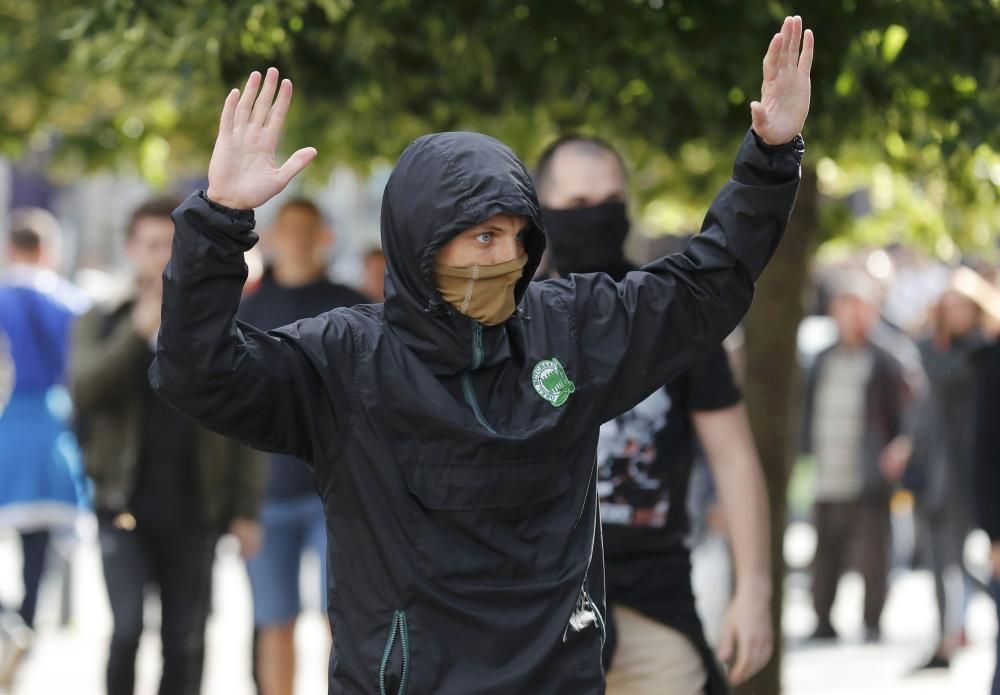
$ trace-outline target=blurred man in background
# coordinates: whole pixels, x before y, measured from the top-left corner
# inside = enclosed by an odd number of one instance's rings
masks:
[[[211,594],[211,581],[216,542],[227,526],[240,539],[244,554],[252,553],[260,539],[254,522],[259,500],[259,469],[240,460],[238,445],[203,429],[158,399],[145,379],[159,327],[163,269],[170,257],[174,226],[170,216],[178,201],[168,199],[152,200],[136,209],[127,227],[126,254],[135,272],[134,289],[111,305],[96,308],[80,320],[74,335],[70,374],[88,475],[93,480],[105,579],[114,622],[107,667],[107,695],[134,695],[136,655],[143,629],[143,604],[146,589],[156,585],[161,599],[163,668],[159,692],[163,695],[196,695],[200,692],[204,657],[204,635]]]
[[[68,426],[71,408],[63,383],[70,332],[74,319],[89,305],[83,293],[53,271],[61,229],[53,216],[43,209],[14,210],[7,257],[10,266],[0,279],[0,335],[4,335],[9,357],[7,363],[10,400],[6,408],[0,410],[0,528],[17,530],[21,542],[24,595],[18,613],[0,611],[0,687],[11,684],[18,664],[27,648],[34,623],[39,589],[52,531],[72,527],[83,498],[77,448]]]
[[[374,303],[380,303],[384,301],[384,279],[386,266],[384,253],[381,249],[375,248],[367,252],[363,259],[363,269],[362,282],[359,290]]]
[[[326,611],[326,531],[323,505],[310,469],[303,460],[290,456],[274,454],[267,456],[266,481],[260,518],[263,534],[262,550],[247,563],[253,593],[256,640],[256,674],[262,695],[291,695],[294,690],[295,660],[294,637],[296,621],[301,609],[299,593],[300,560],[306,550],[315,552],[321,563],[320,604]],[[237,318],[261,329],[268,330],[321,314],[335,308],[367,303],[368,299],[354,290],[330,281],[326,276],[329,254],[334,238],[318,207],[308,199],[293,199],[282,207],[273,227],[263,236],[269,261],[258,290],[241,304]]]
[[[718,484],[726,517],[732,524],[737,590],[724,620],[718,654],[730,666],[729,681],[740,683],[767,664],[772,649],[769,535],[766,489],[739,388],[735,385],[725,350],[719,344],[693,369],[660,388],[631,411],[601,426],[598,448],[598,483],[605,550],[609,636],[607,644],[608,692],[615,695],[725,693],[729,689],[705,638],[692,591],[687,504],[689,481],[701,440]],[[536,175],[552,266],[560,274],[603,272],[620,282],[634,268],[625,258],[624,245],[630,226],[626,208],[627,176],[622,158],[607,142],[592,138],[568,135],[552,144],[541,157]]]
[[[833,288],[829,310],[838,330],[837,343],[817,356],[807,377],[804,399],[804,451],[815,456],[817,471],[815,521],[818,539],[813,571],[813,599],[818,621],[814,639],[837,638],[830,616],[840,578],[853,560],[865,580],[864,620],[866,641],[880,640],[880,621],[887,594],[891,536],[889,502],[892,482],[902,471],[896,466],[890,475],[885,461],[905,458],[906,439],[902,439],[904,410],[910,392],[899,360],[871,339],[879,320],[879,289],[876,282],[864,272],[843,272]]]

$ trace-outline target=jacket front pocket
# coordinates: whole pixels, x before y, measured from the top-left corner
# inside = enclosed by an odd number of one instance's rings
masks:
[[[385,645],[379,671],[379,695],[405,695],[407,687],[409,672],[409,640],[406,613],[400,610],[396,610],[393,615]]]
[[[550,454],[522,460],[452,461],[410,461],[406,469],[406,482],[415,502],[412,533],[419,566],[428,577],[463,585],[504,585],[532,583],[551,579],[565,569],[564,556],[578,516],[564,454]]]

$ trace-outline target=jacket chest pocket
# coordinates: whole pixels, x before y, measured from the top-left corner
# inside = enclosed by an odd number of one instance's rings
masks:
[[[482,461],[414,461],[406,464],[406,482],[414,501],[414,535],[418,564],[425,575],[455,583],[500,585],[529,583],[554,577],[562,568],[565,547],[576,523],[569,465],[564,455],[553,454],[526,459]]]

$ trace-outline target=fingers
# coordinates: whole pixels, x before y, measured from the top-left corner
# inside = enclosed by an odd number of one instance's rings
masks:
[[[812,30],[806,30],[804,35],[802,52],[799,59],[798,68],[799,72],[807,75],[810,74],[813,60],[814,50],[814,36]]]
[[[251,125],[263,126],[271,107],[275,92],[278,79],[278,70],[272,67],[267,70],[263,83],[263,86],[253,108],[250,118]]]
[[[760,133],[762,128],[766,127],[767,121],[767,116],[766,111],[761,102],[757,101],[751,102],[752,126],[756,132]]]
[[[313,160],[317,153],[316,149],[312,147],[308,147],[299,150],[292,154],[279,170],[279,177],[282,183],[282,189]]]
[[[792,67],[796,66],[798,62],[799,52],[801,46],[802,28],[802,20],[800,16],[795,16],[792,21],[791,34],[791,41],[788,47],[788,51],[791,59],[790,63]]]
[[[773,653],[773,640],[769,637],[762,637],[757,644],[753,665],[753,669],[751,675],[755,675],[769,663]]]
[[[734,636],[735,646],[735,662],[729,673],[729,680],[734,685],[739,684],[746,680],[749,675],[749,660],[750,654],[749,645],[743,640],[739,639]]]
[[[735,639],[735,631],[730,624],[726,624],[723,629],[717,648],[717,655],[720,662],[727,665],[733,656],[733,650]]]
[[[257,71],[253,71],[249,77],[245,87],[236,108],[233,126],[235,130],[246,126],[249,121],[253,104],[256,98],[261,79],[261,74]]]
[[[782,54],[783,39],[781,33],[774,35],[770,43],[763,62],[763,77],[765,82],[774,79],[777,75]]]
[[[757,674],[769,661],[772,653],[772,645],[770,640],[761,635],[757,635],[750,641],[751,646],[747,651],[748,655],[747,664],[745,671],[742,675],[744,680],[748,679]]]
[[[239,99],[240,93],[239,89],[232,89],[225,100],[220,120],[220,134],[225,133],[230,133],[233,129],[234,119],[236,107]]]
[[[288,112],[293,89],[292,84],[289,80],[285,79],[281,83],[277,98],[274,103],[263,127],[280,131]]]
[[[783,22],[780,32],[782,39],[782,49],[779,63],[783,66],[789,64],[790,48],[792,41],[792,33],[794,25],[794,18],[788,15]]]

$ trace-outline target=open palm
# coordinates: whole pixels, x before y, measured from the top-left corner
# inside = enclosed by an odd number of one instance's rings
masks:
[[[257,208],[283,190],[288,184],[316,155],[316,148],[309,147],[298,150],[280,167],[276,166],[275,152],[292,96],[292,83],[284,79],[278,89],[278,70],[269,68],[261,86],[262,78],[258,71],[251,73],[242,94],[236,89],[232,90],[226,99],[221,118],[219,132],[209,167],[207,196],[212,200],[227,207],[239,209]]]
[[[803,38],[802,19],[797,17],[786,17],[780,32],[773,37],[763,62],[763,80],[760,100],[751,103],[754,130],[767,144],[776,145],[787,143],[800,133],[804,125],[809,108],[811,93],[810,73],[814,49],[814,38],[811,30],[806,30]]]

